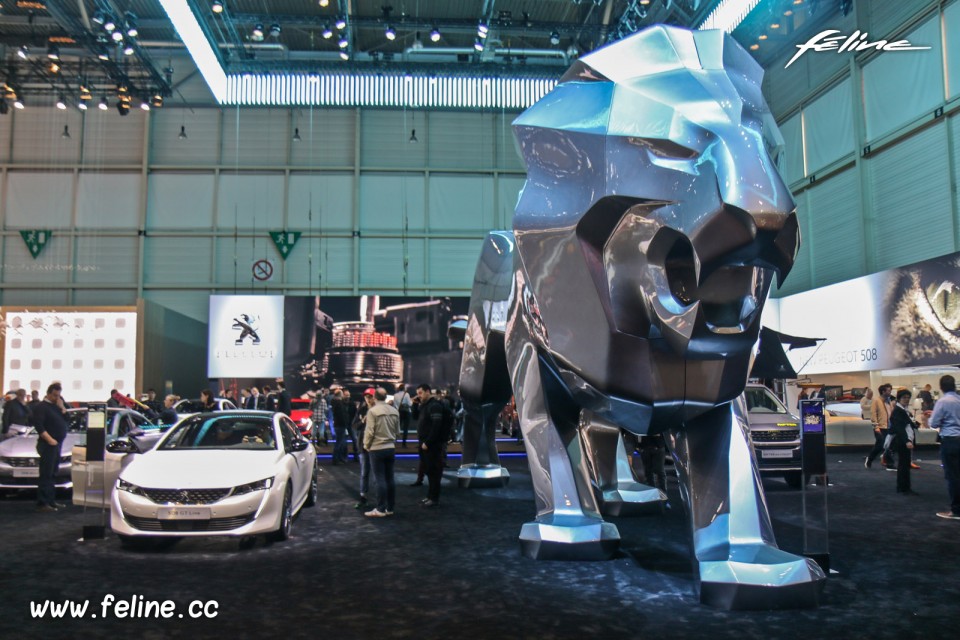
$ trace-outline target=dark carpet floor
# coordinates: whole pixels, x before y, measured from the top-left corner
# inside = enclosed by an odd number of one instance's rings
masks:
[[[894,473],[862,467],[862,452],[830,453],[830,550],[834,569],[818,610],[728,613],[698,604],[694,594],[687,531],[674,477],[668,491],[675,508],[662,515],[615,519],[623,540],[620,556],[607,562],[537,562],[521,557],[517,537],[521,524],[533,516],[532,489],[524,458],[505,458],[513,479],[507,488],[466,491],[456,488],[452,468],[446,476],[441,508],[417,508],[424,489],[406,486],[414,479],[415,459],[399,459],[396,516],[383,519],[364,518],[354,507],[358,464],[333,467],[324,461],[319,505],[300,514],[290,541],[243,549],[232,539],[186,540],[167,548],[124,551],[111,533],[103,540],[80,542],[81,526],[99,522],[98,512],[72,507],[55,515],[35,512],[31,496],[10,496],[0,501],[0,638],[217,638],[536,638],[872,638],[956,638],[960,618],[960,523],[935,517],[945,507],[945,488],[935,450],[919,451],[921,469],[912,474],[918,497],[897,496]],[[91,618],[105,594],[174,601],[182,613],[193,600],[218,602],[215,619],[140,620]],[[778,539],[783,549],[802,551],[801,492],[789,490],[781,480],[764,481]],[[85,619],[32,619],[31,602],[90,599],[92,607]]]

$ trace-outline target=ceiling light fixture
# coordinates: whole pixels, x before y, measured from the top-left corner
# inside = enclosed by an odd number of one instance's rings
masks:
[[[154,108],[162,108],[164,104],[164,99],[162,95],[158,93],[153,95],[151,103]]]
[[[338,30],[343,30],[346,26],[346,22],[345,18],[341,17],[337,17],[335,24],[335,25]]]
[[[98,53],[97,56],[99,60],[104,61],[109,61],[109,54],[105,47],[100,46],[98,49]]]
[[[98,25],[103,25],[105,21],[105,17],[102,11],[98,11],[94,12],[92,19],[93,22]]]
[[[140,105],[140,109],[144,111],[150,111],[151,108],[149,103],[145,100],[143,100]]]
[[[560,34],[555,30],[550,34],[549,39],[550,43],[555,46],[560,44]]]
[[[477,35],[481,38],[486,38],[488,34],[488,27],[486,23],[481,20],[478,24],[477,31]]]
[[[224,3],[220,0],[214,0],[211,5],[211,9],[214,14],[218,14],[222,13],[224,9]]]
[[[59,47],[55,44],[50,44],[48,47],[47,57],[52,60],[60,60],[60,52]]]
[[[254,26],[251,35],[251,40],[258,42],[262,42],[264,39],[264,29],[262,24],[258,23]]]
[[[22,45],[18,50],[17,55],[22,59],[27,59],[29,54],[29,49],[27,45]]]
[[[188,137],[185,131],[185,125],[181,125],[180,131],[178,137],[179,140],[184,140],[188,139]]]
[[[61,133],[61,138],[66,139],[70,139],[71,137],[69,130],[68,125],[65,124],[64,127],[62,134]]]
[[[104,95],[101,99],[98,105],[98,109],[105,111],[108,109],[108,103],[106,95]]]
[[[329,24],[328,24],[326,25],[325,25],[323,30],[322,35],[324,39],[329,39],[333,36],[333,32]]]
[[[14,103],[13,103],[15,108],[20,110],[24,109],[24,103],[22,98],[18,96],[19,97],[15,98]]]
[[[51,74],[58,74],[61,69],[61,65],[56,61],[50,61],[48,68]]]
[[[103,24],[103,28],[108,32],[114,32],[116,28],[116,23],[111,17],[107,17]]]
[[[346,49],[350,43],[345,35],[341,35],[339,41],[338,40],[338,45],[340,49]]]
[[[295,132],[292,139],[295,142],[299,142],[302,140],[299,133],[299,128],[295,128]]]
[[[319,6],[323,8],[325,8],[329,6],[329,0],[319,0]]]
[[[66,102],[64,96],[61,94],[58,98],[57,102],[56,103],[56,107],[61,110],[65,110],[66,108]]]
[[[441,37],[441,34],[437,27],[433,27],[430,33],[430,40],[435,43],[439,41]]]
[[[759,44],[755,43],[749,46],[750,50],[755,51],[759,49]]]
[[[341,59],[345,61],[349,60],[349,53],[345,50],[341,50],[339,54]]]
[[[275,23],[270,26],[269,33],[270,38],[278,38],[281,32],[281,27],[279,24]]]
[[[396,32],[394,28],[390,25],[388,25],[385,30],[385,37],[391,41],[395,40],[396,36]]]
[[[134,48],[132,44],[133,43],[127,43],[125,47],[124,48],[124,54],[128,56],[133,54],[134,52]]]
[[[88,108],[87,102],[83,99],[82,98],[78,101],[77,106],[77,108],[82,111],[86,111]]]
[[[125,19],[126,35],[129,37],[134,38],[138,36],[137,19],[136,15],[132,13],[127,13]]]
[[[765,34],[760,34],[758,37],[759,40],[765,40],[769,37]]]
[[[484,44],[482,39],[478,37],[475,40],[474,45],[474,49],[478,52],[482,52],[484,49]]]
[[[111,36],[114,42],[120,42],[123,40],[123,36],[122,32],[118,31],[113,31],[112,35]]]
[[[415,129],[413,129],[412,128],[410,137],[408,141],[408,142],[412,144],[418,142],[418,138],[417,138]]]
[[[773,30],[779,29],[781,25],[780,24],[775,22],[771,24],[771,29],[775,29]]]

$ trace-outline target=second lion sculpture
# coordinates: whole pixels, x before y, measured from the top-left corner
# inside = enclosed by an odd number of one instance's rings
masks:
[[[741,400],[760,327],[760,315],[774,277],[782,281],[792,267],[800,241],[794,203],[775,166],[783,142],[761,93],[762,69],[728,34],[655,26],[579,59],[550,93],[514,120],[514,133],[528,172],[510,231],[492,232],[485,241],[474,284],[461,373],[461,393],[467,409],[463,463],[458,475],[462,486],[496,485],[506,480],[493,443],[497,414],[514,394],[535,493],[537,518],[521,527],[523,553],[533,558],[600,559],[612,557],[619,545],[619,530],[602,515],[627,514],[658,505],[666,498],[658,489],[637,483],[630,471],[619,430],[641,435],[663,433],[674,459],[691,525],[695,568],[701,602],[727,608],[815,607],[826,576],[814,561],[782,551],[776,545]]]

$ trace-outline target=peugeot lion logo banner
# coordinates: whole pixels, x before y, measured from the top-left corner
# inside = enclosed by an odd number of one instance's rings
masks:
[[[278,377],[282,375],[283,359],[283,315],[284,305],[282,296],[244,295],[215,295],[210,297],[208,372],[209,378],[236,377]]]

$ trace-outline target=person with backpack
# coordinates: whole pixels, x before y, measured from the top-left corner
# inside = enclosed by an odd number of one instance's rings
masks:
[[[417,389],[417,394],[420,401],[420,407],[417,431],[420,444],[420,454],[428,484],[427,497],[421,501],[421,506],[433,507],[439,504],[443,465],[444,448],[449,438],[453,422],[453,414],[442,401],[433,395],[431,387],[427,384],[420,384]]]

